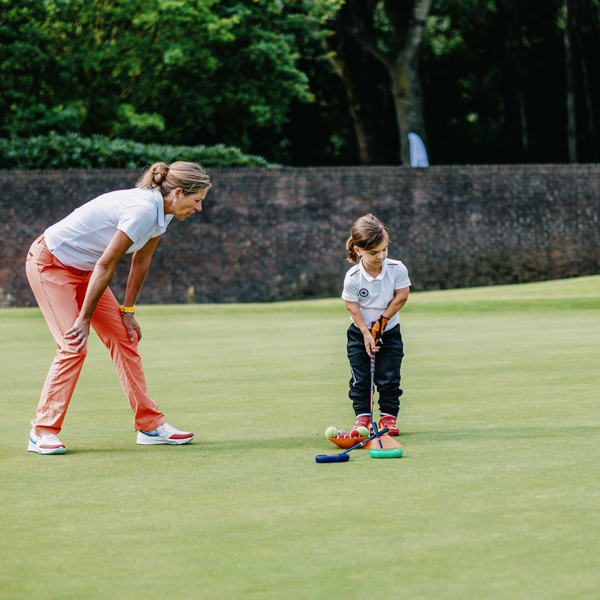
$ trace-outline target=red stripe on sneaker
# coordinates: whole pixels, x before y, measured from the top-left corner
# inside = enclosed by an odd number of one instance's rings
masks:
[[[195,435],[193,433],[189,433],[187,434],[175,434],[169,437],[171,438],[168,439],[186,439],[191,438]]]
[[[66,447],[62,444],[58,445],[40,445],[39,448],[48,449],[55,449],[60,448],[64,448]]]

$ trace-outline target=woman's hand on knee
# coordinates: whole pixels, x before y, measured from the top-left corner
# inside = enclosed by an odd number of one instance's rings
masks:
[[[124,313],[121,315],[124,324],[127,330],[130,341],[134,342],[135,338],[134,333],[136,331],[138,339],[138,343],[142,337],[141,328],[133,315],[129,313]]]
[[[90,321],[82,318],[83,317],[78,317],[75,322],[72,328],[65,333],[65,339],[68,339],[71,346],[76,345],[75,351],[77,352],[83,349],[86,345],[90,329]]]

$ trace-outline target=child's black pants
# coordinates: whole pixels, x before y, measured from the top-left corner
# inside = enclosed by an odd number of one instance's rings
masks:
[[[396,326],[383,334],[383,343],[376,354],[375,373],[374,381],[379,395],[379,402],[380,412],[398,416],[400,402],[399,398],[402,394],[400,387],[400,374],[402,359],[404,355],[400,326]],[[365,348],[363,335],[358,327],[352,323],[348,330],[348,337],[347,352],[351,370],[349,397],[353,402],[353,406],[356,415],[370,413],[370,358]]]

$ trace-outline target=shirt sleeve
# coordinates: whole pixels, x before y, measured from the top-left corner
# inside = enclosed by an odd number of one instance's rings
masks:
[[[135,243],[148,234],[156,224],[156,212],[144,206],[131,206],[122,210],[120,214],[117,229],[123,232]]]
[[[353,302],[359,302],[359,297],[358,293],[359,289],[359,283],[360,277],[356,276],[351,278],[350,273],[347,273],[344,282],[343,292],[341,297],[346,301]]]
[[[400,263],[395,271],[395,284],[394,289],[396,290],[403,289],[412,285],[408,275],[408,271],[406,267],[403,263]]]

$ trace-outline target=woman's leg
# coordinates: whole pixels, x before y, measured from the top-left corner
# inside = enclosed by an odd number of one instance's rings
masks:
[[[32,425],[37,435],[50,434],[59,434],[87,352],[87,345],[77,353],[64,337],[64,333],[71,328],[79,313],[77,298],[79,288],[86,285],[89,275],[79,276],[68,270],[57,261],[47,249],[42,239],[38,238],[31,247],[28,253],[26,265],[26,274],[34,295],[58,348],[57,353],[48,373]]]
[[[139,431],[152,431],[164,423],[165,419],[164,415],[158,411],[158,406],[149,396],[144,375],[141,358],[137,350],[138,346],[137,334],[134,333],[134,342],[130,340],[126,327],[123,323],[118,302],[112,292],[107,288],[99,301],[91,321],[91,325],[110,352],[113,361],[123,390],[134,412],[134,428]]]

